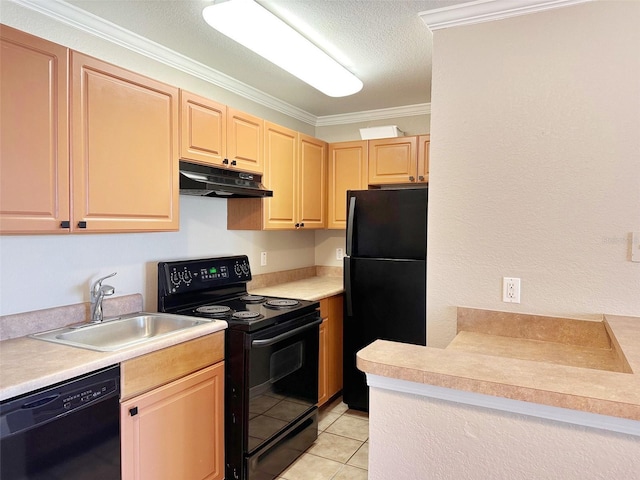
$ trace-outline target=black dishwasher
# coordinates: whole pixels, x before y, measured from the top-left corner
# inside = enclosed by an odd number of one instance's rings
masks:
[[[100,370],[0,403],[0,476],[1,480],[46,479],[85,480],[89,479],[116,480],[121,478],[119,415],[120,370],[118,365]]]

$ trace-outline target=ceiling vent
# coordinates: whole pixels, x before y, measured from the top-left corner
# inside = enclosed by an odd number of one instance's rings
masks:
[[[386,138],[401,137],[405,135],[404,131],[399,130],[397,126],[393,125],[389,126],[382,126],[363,128],[360,129],[360,133],[362,140]]]

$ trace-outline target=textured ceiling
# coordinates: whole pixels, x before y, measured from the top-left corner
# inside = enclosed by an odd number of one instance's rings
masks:
[[[200,13],[204,7],[211,4],[212,0],[66,0],[71,4],[199,62],[317,117],[430,103],[432,35],[417,13],[436,8],[462,3],[467,0],[427,0],[413,1],[391,0],[258,0],[259,3],[291,25],[335,58],[364,82],[364,88],[358,93],[349,97],[331,98],[321,93],[207,26]]]

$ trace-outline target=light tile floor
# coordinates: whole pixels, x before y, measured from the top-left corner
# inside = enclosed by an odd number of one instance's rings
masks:
[[[368,417],[366,413],[348,409],[347,405],[342,402],[342,397],[338,398],[322,407],[319,414],[319,436],[315,443],[301,456],[281,474],[278,480],[367,480],[368,456]]]

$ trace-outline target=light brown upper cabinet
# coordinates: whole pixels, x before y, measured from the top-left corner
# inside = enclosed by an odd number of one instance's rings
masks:
[[[265,156],[263,182],[266,188],[273,191],[273,198],[231,198],[227,200],[228,223],[227,228],[231,230],[275,230],[308,228],[324,228],[326,224],[326,164],[328,144],[322,141],[270,122],[265,121]]]
[[[58,45],[2,25],[0,32],[0,232],[5,233],[65,233],[70,231],[70,221],[68,116],[68,49]]]
[[[260,173],[264,171],[263,159],[264,129],[264,120],[240,111],[201,96],[181,90],[180,95],[181,100],[180,115],[180,154],[181,158],[204,164],[221,167],[230,167],[234,169]]]
[[[329,144],[328,167],[328,192],[327,196],[328,204],[327,227],[331,229],[346,229],[346,190],[354,190],[367,189],[368,141],[351,141]]]
[[[327,177],[327,161],[328,143],[307,135],[300,133],[298,141],[298,180],[299,186],[298,203],[296,223],[299,223],[299,228],[314,229],[326,228],[326,199]]]
[[[73,229],[77,228],[92,232],[179,230],[178,205],[178,89],[73,51],[71,57],[71,124],[73,179]]]
[[[428,160],[418,152],[428,152],[428,147],[425,151],[422,137],[427,137],[427,143],[429,135],[419,137],[417,136],[369,140],[368,183],[372,185],[416,183],[428,183]]]
[[[178,151],[178,90],[30,35],[2,26],[1,88],[0,227],[2,233],[43,233],[161,231],[178,229],[178,180],[177,173]]]

